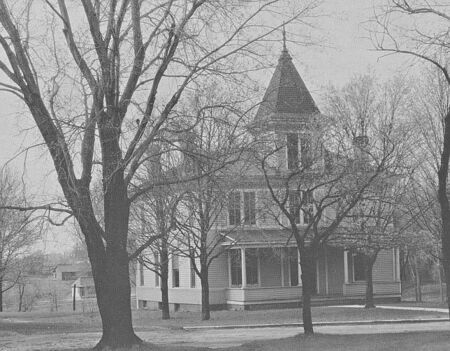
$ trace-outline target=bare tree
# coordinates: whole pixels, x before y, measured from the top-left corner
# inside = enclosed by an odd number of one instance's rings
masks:
[[[134,176],[139,169],[148,147],[152,144],[187,88],[200,76],[215,75],[230,80],[261,65],[260,44],[284,23],[301,20],[306,24],[308,15],[316,5],[316,1],[287,2],[280,0],[263,0],[244,2],[237,0],[224,2],[208,0],[175,0],[151,2],[128,0],[103,2],[87,0],[67,6],[65,1],[45,1],[44,8],[32,2],[8,4],[3,0],[0,4],[1,44],[5,59],[0,62],[0,68],[7,77],[1,82],[2,90],[13,94],[25,103],[52,158],[60,186],[67,202],[66,206],[43,207],[76,218],[86,242],[96,288],[96,294],[103,325],[103,334],[97,348],[124,346],[141,343],[132,328],[130,301],[129,260],[139,256],[143,248],[133,253],[127,252],[128,225],[131,202],[156,185],[152,184],[140,189],[134,187]],[[97,174],[102,179],[103,221],[95,217],[90,186]],[[275,17],[279,25],[267,26],[265,19]],[[41,18],[48,18],[48,24],[42,25]],[[66,108],[71,101],[76,103]]]
[[[192,106],[193,114],[200,117],[199,123],[186,134],[184,152],[184,165],[186,173],[197,179],[187,184],[189,189],[182,192],[176,224],[179,234],[177,241],[179,243],[178,254],[189,258],[192,269],[200,279],[202,299],[202,320],[210,320],[209,285],[209,269],[214,260],[227,251],[221,245],[224,241],[225,235],[231,233],[241,224],[235,222],[232,227],[222,228],[226,210],[229,204],[229,196],[239,183],[243,173],[249,168],[249,136],[245,127],[247,123],[247,111],[228,93],[219,95],[213,90],[203,89],[197,92]]]
[[[26,267],[21,262],[21,257],[29,253],[29,251],[36,242],[40,236],[39,224],[38,219],[33,212],[24,213],[16,210],[12,211],[4,209],[0,209],[0,313],[3,309],[3,294],[14,287],[20,281]],[[0,174],[0,206],[12,203],[21,204],[25,204],[25,194],[21,184],[12,172],[7,168],[3,168]]]
[[[390,0],[388,4],[379,10],[375,19],[376,25],[372,32],[376,48],[385,52],[408,55],[420,62],[430,64],[437,69],[446,85],[450,87],[450,75],[448,69],[449,58],[448,53],[448,29],[450,21],[450,5],[444,1],[424,1]],[[442,226],[442,257],[447,285],[450,285],[450,206],[447,193],[448,173],[450,154],[450,109],[446,109],[443,119],[442,130],[442,142],[438,162],[438,178],[437,195],[440,207]],[[450,305],[450,290],[447,289],[447,300]]]

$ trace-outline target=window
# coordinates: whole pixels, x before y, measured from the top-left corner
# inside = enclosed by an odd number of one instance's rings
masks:
[[[303,206],[302,210],[303,214],[303,223],[305,224],[309,224],[314,221],[312,220],[314,219],[313,200],[312,192],[310,191],[304,191],[303,194]]]
[[[244,224],[249,225],[257,224],[256,223],[256,207],[255,192],[244,192]]]
[[[366,263],[365,256],[362,254],[353,254],[352,256],[353,270],[353,280],[354,282],[359,281],[365,281],[366,279]]]
[[[296,224],[300,224],[300,210],[299,205],[300,207],[300,201],[299,194],[296,192],[290,192],[289,195],[288,202],[289,208],[289,212],[291,216],[294,220]]]
[[[291,170],[294,170],[298,168],[299,158],[299,139],[298,134],[293,133],[289,133],[286,138],[287,144],[287,168]]]
[[[194,267],[194,263],[193,265],[192,260],[190,260],[190,286],[191,288],[195,288],[196,286],[196,273]]]
[[[179,257],[176,255],[172,255],[172,287],[179,287]]]
[[[234,192],[229,194],[228,210],[229,212],[229,225],[239,225],[241,221],[241,206],[240,202],[241,200],[240,193],[238,192]]]
[[[143,286],[144,284],[144,266],[142,262],[140,262],[139,267],[140,265],[139,269],[140,267],[139,271],[140,275],[140,286]]]
[[[245,250],[246,268],[246,279],[247,285],[257,285],[259,281],[258,276],[258,250],[256,249],[247,249]]]
[[[157,253],[154,254],[155,266],[155,287],[159,287],[160,285],[160,276],[158,272],[160,271],[160,265],[159,254]]]
[[[311,141],[309,137],[305,135],[301,139],[300,143],[301,163],[303,169],[308,168],[312,165],[311,150]]]
[[[297,248],[293,247],[295,248],[288,248],[288,257],[290,280],[290,286],[298,286],[299,284],[299,279],[298,274],[299,276],[298,264],[299,266],[298,257],[298,253]]]
[[[242,276],[241,255],[241,250],[231,250],[229,251],[230,259],[230,266],[231,282],[231,286],[241,286],[242,284]]]

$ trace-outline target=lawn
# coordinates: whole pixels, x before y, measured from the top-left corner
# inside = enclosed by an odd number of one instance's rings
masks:
[[[302,321],[300,309],[277,309],[273,310],[239,311],[215,311],[211,313],[211,321],[200,321],[200,312],[180,312],[172,313],[172,319],[163,322],[160,311],[142,310],[133,311],[134,326],[138,330],[142,330],[163,327],[173,329],[178,329],[187,326],[270,324],[277,323],[296,323]],[[12,331],[25,334],[97,331],[101,330],[101,322],[97,312],[85,313],[57,312],[42,312],[10,313],[1,313],[0,331]],[[435,318],[447,317],[445,313],[402,310],[373,309],[319,306],[312,308],[314,322],[335,321],[357,321],[391,319]]]
[[[172,313],[172,319],[165,321],[161,320],[161,311],[139,310],[133,312],[134,325],[137,331],[162,328],[175,329],[180,329],[184,326],[245,325],[254,324],[297,323],[302,321],[300,309],[279,309],[275,310],[245,311],[216,311],[211,313],[211,321],[200,321],[200,312],[180,312]],[[84,313],[56,312],[33,312],[19,313],[7,312],[1,314],[0,325],[0,332],[13,332],[26,335],[101,331],[101,324],[98,312]],[[373,309],[319,306],[312,309],[314,322],[335,321],[357,321],[391,319],[436,318],[448,317],[445,313],[401,310]]]
[[[133,351],[204,351],[208,350],[223,351],[292,351],[297,350],[308,351],[312,350],[331,351],[397,351],[419,350],[434,351],[447,351],[450,347],[450,332],[416,332],[414,333],[388,334],[352,335],[346,335],[342,336],[334,335],[317,335],[310,337],[306,337],[302,335],[294,337],[282,339],[266,340],[257,341],[240,346],[223,349],[198,348],[183,346],[161,346],[146,343],[140,347],[133,348]],[[82,349],[71,349],[70,351],[88,351],[89,349],[84,348]],[[56,350],[54,351],[69,351],[68,350]]]

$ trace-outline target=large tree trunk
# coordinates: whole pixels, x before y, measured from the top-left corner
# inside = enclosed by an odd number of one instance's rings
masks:
[[[90,207],[90,201],[83,203],[81,207],[83,214],[77,218],[85,237],[94,280],[99,310],[102,322],[103,331],[102,338],[95,348],[101,350],[109,348],[128,347],[139,344],[142,342],[135,334],[132,327],[131,304],[131,289],[129,275],[129,262],[127,250],[127,243],[129,208],[129,202],[126,195],[126,188],[123,178],[123,173],[117,169],[110,177],[104,177],[104,217],[105,229],[103,233]],[[89,197],[87,190],[85,196]]]
[[[418,258],[417,256],[417,254],[414,261],[414,270],[415,286],[415,290],[416,302],[422,302],[422,298],[421,281]]]
[[[0,276],[0,312],[3,312],[3,277]]]
[[[162,298],[161,302],[162,318],[164,320],[170,319],[169,301],[168,292],[168,272],[169,268],[168,267],[169,263],[167,247],[163,245],[160,255],[161,257],[161,263],[160,261],[161,267],[161,294]]]
[[[375,255],[375,258],[367,254],[366,259],[366,287],[365,304],[365,308],[375,308],[374,300],[373,281],[373,267],[376,257]]]
[[[207,266],[202,264],[201,269],[201,278],[200,276],[201,284],[201,292],[202,296],[201,297],[202,301],[201,312],[201,319],[204,320],[209,320],[210,318],[210,313],[209,292],[209,283],[208,268]]]
[[[314,292],[315,283],[314,282],[315,276],[314,271],[315,265],[315,261],[314,256],[310,249],[304,249],[300,251],[300,262],[302,273],[301,277],[302,281],[302,312],[304,332],[305,335],[311,335],[314,333],[312,320],[311,303],[311,297]]]
[[[450,111],[447,112],[444,123],[444,133],[443,146],[441,154],[441,161],[438,173],[439,186],[438,189],[438,198],[441,210],[442,228],[442,247],[443,265],[447,290],[447,302],[449,309],[449,315],[450,313],[450,289],[448,288],[450,285],[450,207],[447,192],[447,183],[449,163],[450,153]]]

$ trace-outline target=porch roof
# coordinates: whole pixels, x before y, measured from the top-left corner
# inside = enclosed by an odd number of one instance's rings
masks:
[[[291,231],[284,229],[263,229],[260,228],[256,229],[244,229],[238,230],[232,233],[226,232],[222,232],[221,235],[223,235],[225,240],[222,244],[224,246],[232,246],[230,245],[238,246],[296,246],[295,239],[292,235]]]

